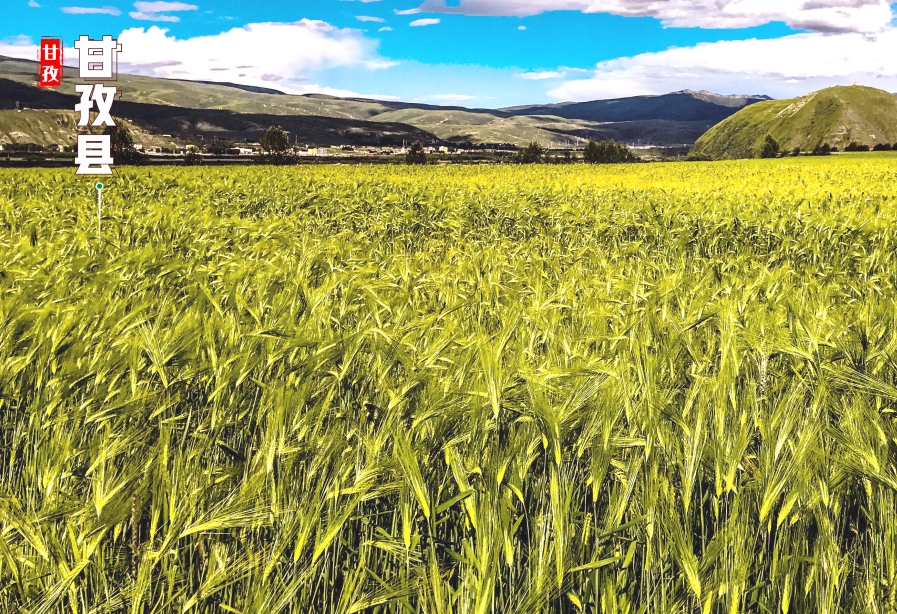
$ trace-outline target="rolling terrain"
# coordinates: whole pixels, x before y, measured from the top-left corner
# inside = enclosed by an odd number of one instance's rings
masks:
[[[271,125],[280,125],[300,142],[345,145],[372,145],[395,146],[407,142],[418,141],[430,145],[438,144],[440,140],[427,132],[410,125],[391,122],[377,122],[312,115],[279,115],[263,113],[241,113],[220,109],[201,109],[146,102],[135,102],[125,97],[114,106],[112,114],[139,126],[139,133],[161,136],[166,134],[183,140],[216,138],[237,141],[257,141]],[[0,143],[5,133],[11,142],[45,142],[53,132],[33,132],[22,121],[36,110],[51,110],[74,114],[73,110],[79,99],[73,94],[45,91],[20,83],[0,78],[0,109],[8,109],[8,123],[0,124]],[[13,111],[16,100],[28,109],[21,114]],[[65,132],[64,140],[74,140],[75,127]],[[135,134],[137,141],[145,145],[152,144],[139,134]],[[10,138],[15,133],[18,138]]]
[[[877,144],[897,142],[897,96],[882,90],[858,85],[833,87],[814,92],[798,99],[765,101],[745,108],[712,128],[695,143],[691,156],[712,159],[733,159],[757,157],[768,133],[774,138],[783,150],[791,152],[795,149],[807,152],[824,143],[841,149],[853,142],[871,147]]]
[[[730,116],[736,111],[752,104],[771,99],[766,96],[725,96],[703,91],[682,90],[678,92],[657,96],[645,96],[574,103],[568,102],[555,104],[513,107],[502,110],[517,115],[551,115],[564,118],[601,122],[619,122],[639,120],[656,120],[716,123]]]
[[[215,137],[247,141],[256,140],[269,125],[283,125],[299,142],[325,144],[395,144],[414,139],[427,143],[510,143],[522,145],[535,140],[547,146],[581,143],[591,138],[667,145],[693,144],[712,125],[761,97],[728,97],[699,92],[683,92],[661,96],[500,109],[478,109],[319,95],[288,95],[276,90],[234,84],[170,80],[121,74],[117,80],[122,99],[116,113],[142,126],[147,133],[171,134],[186,139]],[[71,68],[60,91],[48,93],[34,88],[34,62],[0,57],[0,108],[14,108],[16,100],[32,108],[71,109],[70,99],[60,95],[74,96],[74,85],[80,82]],[[11,126],[7,133],[28,133],[27,127]]]

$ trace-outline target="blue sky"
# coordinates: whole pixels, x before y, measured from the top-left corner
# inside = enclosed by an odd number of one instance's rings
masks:
[[[764,93],[778,97],[805,93],[821,86],[858,81],[897,91],[897,39],[892,6],[885,0],[313,0],[142,2],[111,0],[4,0],[4,18],[0,24],[0,54],[34,57],[33,45],[43,35],[61,35],[68,45],[79,35],[113,34],[123,42],[122,67],[128,72],[166,77],[241,82],[278,88],[293,93],[322,92],[485,107],[663,93],[680,89],[706,89],[726,94]]]

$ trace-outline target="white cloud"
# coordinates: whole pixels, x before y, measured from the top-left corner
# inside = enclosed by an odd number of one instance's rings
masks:
[[[229,81],[262,86],[269,85],[276,76],[279,89],[289,93],[317,92],[357,96],[355,92],[329,90],[311,82],[317,72],[339,67],[384,68],[396,65],[377,55],[377,41],[365,38],[358,30],[338,28],[321,21],[302,20],[294,23],[264,23],[250,24],[215,35],[179,39],[157,26],[127,29],[118,37],[124,49],[120,57],[120,69],[125,73],[176,79]]]
[[[429,102],[444,105],[459,106],[468,101],[473,100],[476,98],[475,96],[459,94],[440,94],[428,96],[417,100],[421,102]]]
[[[597,64],[590,78],[569,80],[548,92],[555,99],[578,101],[648,94],[660,94],[683,89],[708,90],[724,94],[766,94],[775,97],[793,97],[833,85],[849,85],[856,82],[890,91],[897,91],[897,29],[892,29],[874,38],[852,33],[832,35],[809,33],[768,40],[723,41],[605,61]]]
[[[128,14],[132,19],[144,21],[165,22],[179,22],[180,18],[176,16],[167,15],[155,13],[148,13],[137,11],[133,11]]]
[[[134,3],[135,8],[140,11],[157,13],[162,12],[192,11],[198,9],[198,6],[181,2],[157,1],[138,1]]]
[[[420,19],[412,21],[409,25],[412,27],[419,27],[426,26],[435,25],[440,23],[440,19],[428,18]]]
[[[136,20],[152,21],[159,22],[180,22],[180,17],[165,14],[165,13],[197,10],[198,6],[181,2],[155,1],[139,1],[134,3],[135,11],[129,13],[130,17]]]
[[[388,27],[383,27],[378,30],[380,32],[389,32],[393,31],[393,28],[386,26]]]
[[[566,76],[566,72],[552,71],[536,71],[538,72],[520,73],[518,76],[524,79],[531,80],[542,80],[557,79]]]
[[[98,7],[89,7],[67,6],[60,9],[63,13],[75,15],[79,15],[102,14],[116,16],[121,15],[121,11],[117,8],[112,6]]]
[[[364,22],[373,22],[382,23],[386,21],[383,18],[371,16],[356,16],[356,20]]]
[[[31,38],[25,35],[16,36],[0,39],[0,55],[12,58],[20,58],[34,61],[38,56],[38,47]]]
[[[40,8],[41,6],[39,3],[34,0],[29,0],[28,5],[29,7],[34,8]]]
[[[527,27],[522,25],[518,27],[518,30],[523,31],[527,30]]]
[[[792,28],[823,32],[848,32],[875,33],[886,30],[893,18],[889,0],[462,0],[458,6],[448,6],[445,0],[424,0],[423,4],[412,11],[477,15],[529,16],[549,11],[570,10],[592,13],[608,13],[617,15],[639,17],[649,16],[659,19],[667,26],[676,27],[726,28],[745,28],[773,22],[784,22]]]

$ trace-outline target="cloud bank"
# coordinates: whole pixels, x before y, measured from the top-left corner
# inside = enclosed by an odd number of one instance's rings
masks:
[[[647,94],[661,94],[683,89],[708,90],[725,94],[766,94],[776,97],[792,97],[833,85],[848,85],[857,82],[897,93],[897,30],[890,30],[873,39],[859,34],[824,35],[811,33],[794,35],[776,39],[715,42],[599,62],[589,78],[568,80],[548,92],[554,99],[579,101]]]
[[[445,0],[426,0],[414,12],[425,12],[489,16],[531,16],[545,12],[565,10],[636,17],[653,17],[670,27],[731,28],[746,28],[774,22],[783,22],[795,29],[829,33],[851,32],[869,34],[881,32],[888,28],[893,18],[889,0],[461,0],[457,6],[449,6]]]
[[[106,15],[117,16],[121,16],[121,11],[117,8],[113,6],[96,7],[65,6],[60,8],[61,11],[66,14],[77,15],[97,15],[101,14]]]
[[[181,39],[169,34],[168,30],[157,27],[127,29],[118,37],[124,48],[119,60],[122,72],[157,77],[197,80],[227,81],[278,88],[289,93],[323,92],[338,95],[358,95],[353,92],[332,90],[313,83],[311,79],[327,69],[342,67],[359,67],[374,70],[395,65],[377,54],[377,42],[364,37],[358,30],[338,28],[324,22],[305,19],[294,23],[262,23],[250,24],[215,35]]]
[[[139,20],[163,22],[177,22],[181,19],[177,16],[165,14],[167,13],[185,11],[196,11],[198,6],[181,2],[159,1],[139,1],[134,3],[135,11],[128,13],[132,19]]]

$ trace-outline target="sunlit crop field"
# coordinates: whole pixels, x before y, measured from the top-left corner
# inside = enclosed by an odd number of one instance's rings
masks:
[[[97,238],[95,190],[71,171],[0,171],[0,612],[79,613],[525,614],[530,613],[895,613],[897,594],[897,158],[837,158],[589,167],[353,167],[202,169],[124,169],[106,184],[102,236]]]

